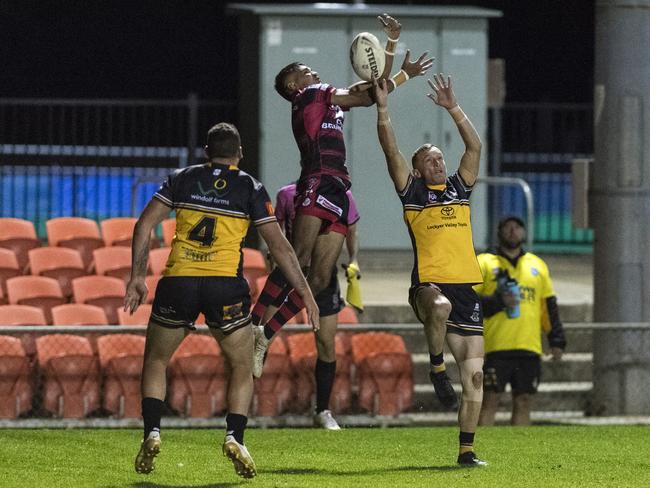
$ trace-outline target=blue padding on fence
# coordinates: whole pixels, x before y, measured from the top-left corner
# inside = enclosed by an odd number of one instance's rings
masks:
[[[65,216],[76,216],[89,218],[97,221],[112,217],[130,216],[139,214],[170,170],[169,168],[107,168],[27,166],[3,166],[0,175],[0,216],[21,218],[33,221],[40,238],[46,238],[45,223],[50,218]],[[132,200],[132,190],[137,183],[134,206]]]

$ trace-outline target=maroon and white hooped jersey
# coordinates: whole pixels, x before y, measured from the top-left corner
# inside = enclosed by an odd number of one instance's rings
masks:
[[[346,152],[343,134],[344,109],[331,103],[331,96],[337,89],[327,84],[313,84],[296,93],[292,101],[292,125],[294,136],[300,151],[302,172],[300,180],[310,175],[325,174],[337,176],[349,181],[349,174],[345,164],[346,158]]]

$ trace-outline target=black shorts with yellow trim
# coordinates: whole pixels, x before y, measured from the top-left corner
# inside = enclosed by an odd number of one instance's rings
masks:
[[[200,312],[204,313],[208,327],[218,329],[227,335],[251,323],[250,308],[250,292],[248,284],[244,278],[234,277],[218,277],[212,276],[200,277],[178,276],[165,276],[158,283],[152,308],[151,321],[161,326],[169,328],[179,328],[183,327],[195,330],[194,324]]]
[[[464,336],[483,336],[483,314],[480,300],[473,288],[473,284],[455,284],[424,282],[412,286],[409,290],[409,302],[419,321],[424,322],[418,310],[416,299],[418,294],[424,289],[428,288],[432,288],[437,290],[441,293],[450,301],[452,308],[446,324],[448,333],[452,333]]]

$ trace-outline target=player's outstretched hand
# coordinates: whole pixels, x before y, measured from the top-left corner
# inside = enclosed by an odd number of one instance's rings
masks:
[[[435,58],[425,58],[429,53],[425,51],[416,61],[410,62],[410,50],[407,50],[404,60],[402,64],[401,69],[405,71],[410,78],[417,76],[421,76],[425,74],[427,70],[431,67]]]
[[[451,109],[457,105],[456,97],[453,91],[451,76],[447,76],[445,81],[444,76],[441,72],[440,74],[434,74],[435,83],[430,79],[427,80],[434,93],[428,93],[427,97],[431,99],[435,104],[447,109]]]
[[[374,99],[378,108],[387,106],[388,92],[388,84],[385,79],[379,79],[373,78],[372,82],[373,88]]]
[[[401,31],[401,25],[398,20],[385,13],[377,17],[379,21],[383,28],[384,32],[390,40],[395,40],[399,39]]]
[[[128,283],[124,300],[124,311],[128,311],[131,315],[136,311],[139,306],[145,302],[148,292],[147,286],[143,278],[137,278],[135,279],[131,279]]]

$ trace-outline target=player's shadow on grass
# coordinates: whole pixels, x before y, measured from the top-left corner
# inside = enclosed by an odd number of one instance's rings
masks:
[[[238,482],[233,482],[219,483],[199,485],[167,484],[162,484],[151,482],[138,482],[132,484],[133,488],[230,488],[246,484],[246,481],[240,481]]]
[[[391,472],[414,471],[438,472],[453,471],[464,468],[458,466],[407,466],[390,468],[365,470],[343,471],[334,471],[315,468],[289,469],[261,470],[260,473],[267,473],[289,475],[307,475],[311,474],[316,475],[341,476],[362,475],[372,475],[383,474]]]

